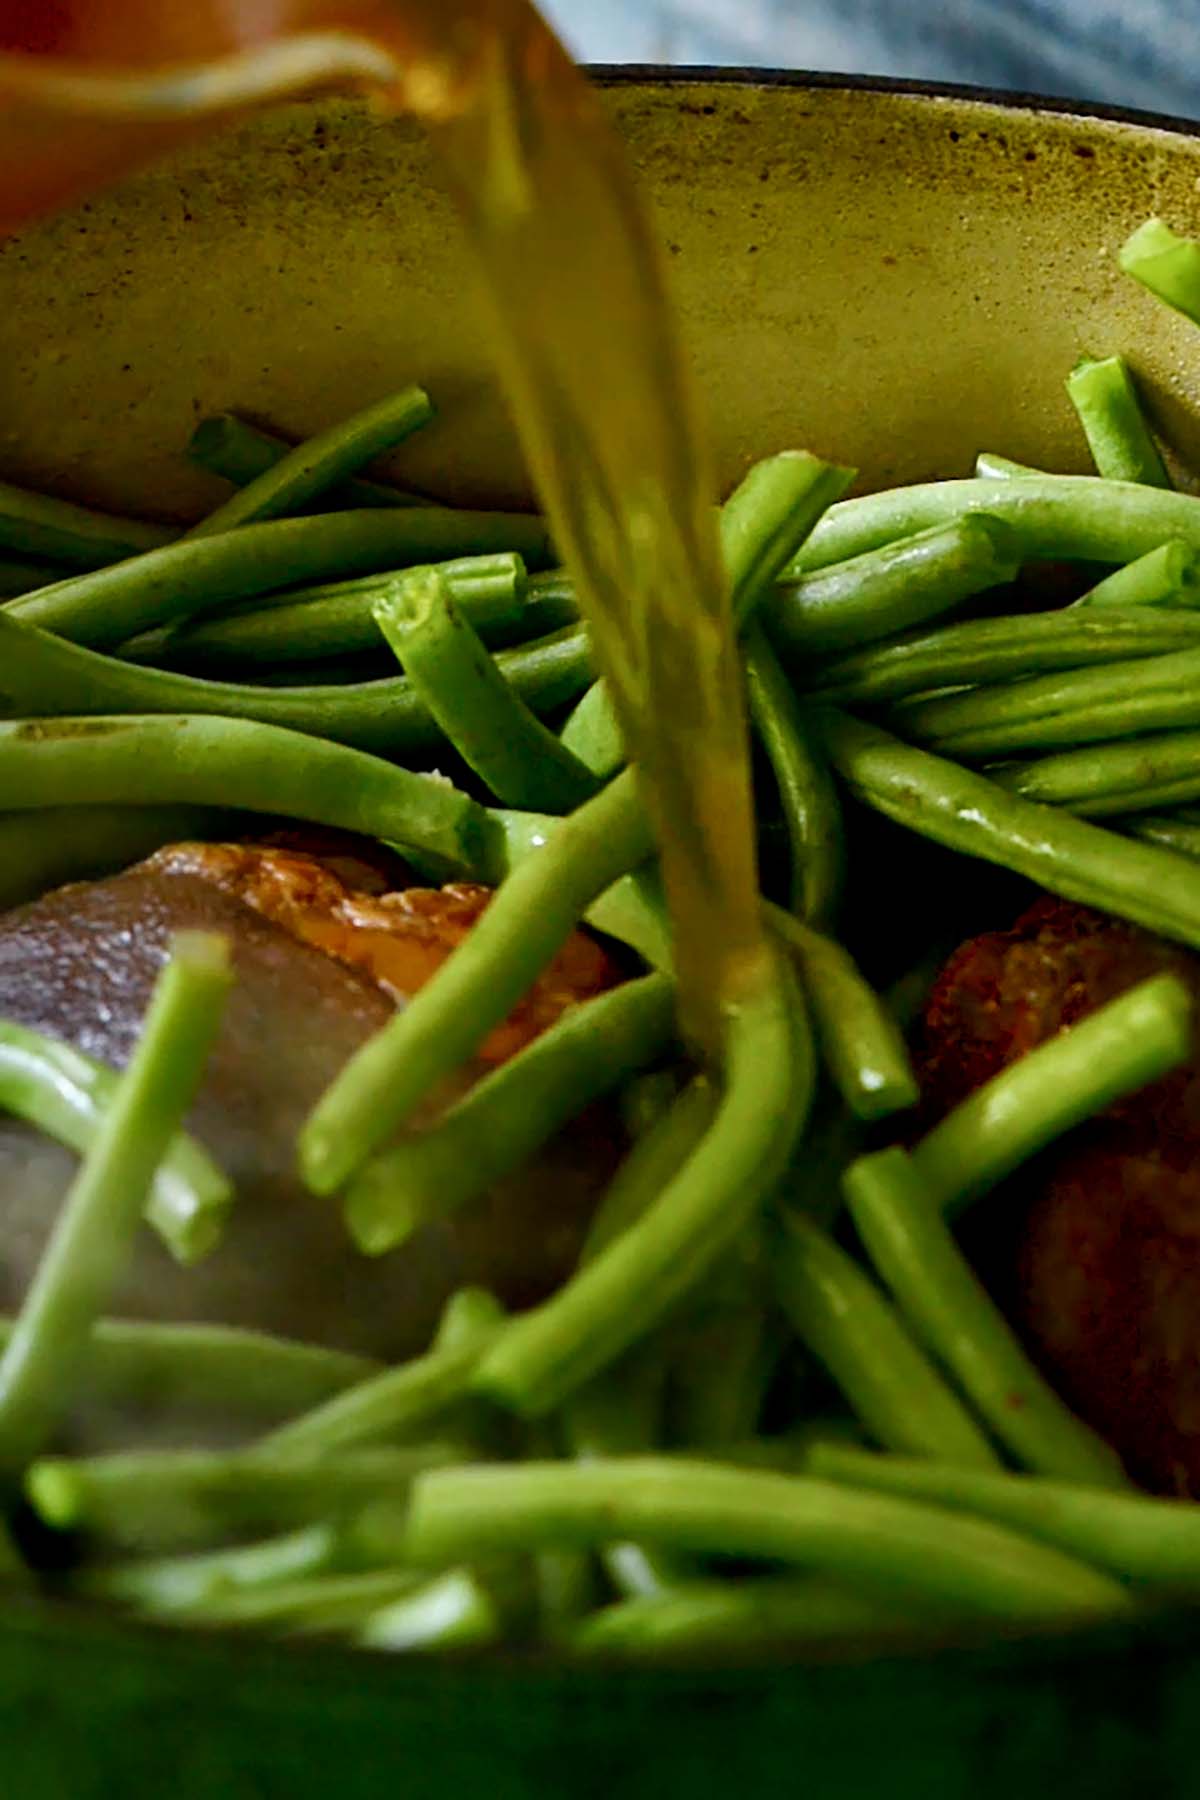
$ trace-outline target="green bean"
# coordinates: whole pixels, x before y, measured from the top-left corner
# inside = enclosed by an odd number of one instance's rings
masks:
[[[386,753],[430,747],[444,742],[439,724],[427,708],[421,688],[402,676],[344,686],[261,687],[211,681],[134,664],[73,644],[0,612],[0,643],[6,675],[0,712],[12,717],[139,713],[212,714],[231,719],[243,718],[328,739],[355,749]],[[568,632],[500,655],[494,664],[493,679],[509,702],[526,709],[525,694],[538,706],[553,707],[578,690],[589,674],[589,651],[579,632]],[[543,739],[552,737],[531,715],[531,723]],[[553,738],[557,755],[565,756]]]
[[[1035,1153],[1077,1125],[1186,1062],[1191,1054],[1193,1019],[1189,990],[1172,974],[1162,974],[1144,981],[1034,1048],[979,1087],[924,1136],[912,1151],[912,1162],[933,1206],[951,1217],[999,1183]]]
[[[1168,541],[1113,572],[1081,596],[1074,604],[1078,606],[1157,606],[1177,604],[1191,605],[1196,588],[1197,550],[1177,538]]]
[[[918,1171],[902,1149],[894,1148],[860,1158],[846,1173],[842,1186],[856,1229],[877,1270],[914,1327],[957,1380],[996,1438],[1025,1466],[1037,1472],[1103,1487],[1119,1487],[1125,1481],[1114,1453],[1066,1407],[1035,1369],[960,1251]]]
[[[1133,1606],[1120,1584],[1065,1555],[1010,1531],[913,1502],[859,1492],[812,1479],[749,1472],[692,1461],[645,1458],[569,1467],[553,1464],[439,1470],[419,1477],[413,1487],[406,1543],[413,1562],[437,1566],[470,1555],[539,1548],[549,1544],[592,1545],[618,1532],[681,1550],[768,1559],[820,1570],[883,1595],[923,1603],[929,1599],[984,1616],[1040,1619],[1071,1614],[1119,1615]]]
[[[1118,253],[1119,266],[1167,305],[1182,313],[1194,323],[1200,323],[1200,244],[1178,235],[1161,219],[1151,218],[1131,234]]]
[[[669,978],[656,973],[569,1009],[552,1027],[488,1075],[433,1124],[370,1160],[351,1182],[344,1200],[345,1219],[356,1245],[372,1256],[397,1248],[426,1223],[445,1218],[484,1195],[500,1178],[527,1163],[542,1145],[588,1104],[630,1073],[659,1057],[674,1036],[674,987]]]
[[[498,1640],[504,1625],[488,1589],[468,1569],[454,1569],[428,1582],[368,1618],[357,1635],[358,1644],[371,1649],[398,1653],[478,1650]]]
[[[5,558],[0,561],[0,598],[14,598],[48,585],[62,577],[62,570],[50,564]]]
[[[1128,366],[1120,355],[1097,360],[1084,356],[1066,379],[1067,392],[1079,418],[1099,475],[1106,479],[1136,482],[1161,488],[1170,488],[1171,483],[1145,420]]]
[[[231,414],[223,413],[205,419],[195,428],[186,450],[190,459],[199,466],[241,488],[276,467],[296,446]],[[428,496],[398,489],[389,484],[352,477],[337,484],[325,497],[343,508],[425,506],[436,504]]]
[[[154,987],[139,1041],[126,1071],[118,1079],[102,1120],[58,1216],[0,1360],[0,1467],[13,1474],[53,1433],[70,1404],[78,1372],[85,1367],[93,1323],[116,1280],[147,1201],[154,1173],[176,1139],[221,1021],[231,978],[227,943],[217,936],[186,932],[175,937],[169,959]]]
[[[0,812],[0,909],[7,909],[38,897],[65,882],[108,875],[144,858],[165,844],[191,839],[216,838],[229,832],[233,815],[221,809],[183,806],[48,805],[35,811]]]
[[[593,1217],[580,1257],[580,1267],[587,1266],[634,1224],[641,1219],[692,1156],[712,1124],[717,1106],[717,1095],[707,1076],[695,1075],[656,1122],[636,1142],[618,1170]]]
[[[1176,730],[1126,741],[1117,741],[1043,756],[1032,761],[1003,766],[993,771],[995,781],[1012,794],[1089,817],[1163,810],[1200,799],[1200,730]]]
[[[313,1192],[331,1193],[345,1183],[404,1122],[430,1087],[465,1061],[493,1027],[505,1019],[599,893],[649,856],[653,841],[630,771],[557,825],[538,854],[514,868],[466,940],[403,1009],[348,1061],[302,1127],[299,1145],[302,1174]]]
[[[0,806],[23,811],[70,802],[113,804],[193,802],[286,816],[360,832],[428,852],[463,872],[477,870],[495,828],[483,809],[446,783],[347,748],[273,726],[228,718],[165,716],[0,721]]]
[[[100,1132],[119,1086],[120,1075],[69,1046],[47,1038],[16,1023],[0,1020],[0,1109],[17,1116],[78,1154],[87,1155]],[[151,1181],[144,1214],[177,1260],[188,1265],[206,1256],[219,1242],[234,1197],[231,1183],[200,1144],[180,1130],[167,1145]]]
[[[1007,616],[961,622],[912,634],[812,665],[800,672],[800,685],[822,700],[848,705],[886,702],[954,686],[996,682],[1057,669],[1110,663],[1200,645],[1200,613],[1103,606],[1103,610],[1079,612],[1072,608],[1042,614]]]
[[[841,502],[829,510],[786,573],[785,580],[828,567],[912,535],[980,512],[1016,532],[1020,560],[1076,560],[1123,565],[1176,537],[1200,551],[1200,497],[1128,483],[1109,482],[1093,476],[1046,476],[938,481],[876,493]]]
[[[803,1343],[827,1371],[869,1433],[883,1446],[970,1467],[993,1467],[998,1460],[986,1437],[873,1281],[832,1238],[793,1207],[784,1208],[772,1270],[778,1302]]]
[[[103,1564],[77,1572],[71,1586],[79,1593],[159,1614],[187,1609],[220,1593],[253,1589],[320,1573],[336,1565],[340,1548],[339,1535],[330,1525],[322,1523],[302,1528],[285,1536],[236,1547],[182,1555]]]
[[[326,1636],[361,1630],[374,1612],[406,1600],[425,1584],[414,1571],[394,1568],[344,1573],[319,1572],[260,1586],[220,1589],[166,1615],[165,1622],[182,1626],[270,1632],[273,1637]]]
[[[94,1322],[80,1379],[85,1398],[115,1403],[128,1410],[166,1413],[173,1409],[210,1411],[271,1423],[315,1407],[379,1372],[379,1365],[366,1358],[249,1329],[202,1324],[171,1324],[100,1317]],[[0,1347],[9,1343],[15,1321],[0,1315]]]
[[[757,1282],[740,1297],[719,1294],[696,1303],[690,1316],[673,1331],[669,1374],[668,1435],[673,1444],[701,1449],[709,1455],[713,1444],[751,1439],[756,1431],[770,1380],[779,1362],[782,1335],[778,1321],[769,1312],[765,1283]]]
[[[107,1547],[137,1550],[204,1546],[236,1534],[251,1535],[352,1515],[378,1499],[402,1500],[417,1473],[455,1460],[461,1452],[454,1444],[425,1444],[411,1447],[346,1451],[329,1458],[266,1451],[135,1451],[91,1458],[43,1458],[32,1463],[25,1477],[25,1493],[43,1522],[56,1528],[82,1530],[101,1538]]]
[[[977,477],[995,480],[1012,478],[1018,476],[1042,476],[1046,472],[1040,469],[995,453],[985,451],[979,453],[975,462],[975,473]]]
[[[179,542],[129,558],[120,565],[66,580],[8,603],[8,613],[73,641],[99,648],[116,646],[143,631],[291,584],[328,578],[370,574],[403,565],[502,550],[519,552],[531,566],[539,566],[549,555],[544,524],[530,515],[425,509],[396,511],[356,511],[262,522],[213,537]]]
[[[744,656],[750,716],[772,768],[786,827],[790,854],[790,906],[817,929],[828,929],[836,914],[844,870],[843,830],[837,791],[823,757],[813,743],[803,712],[766,633],[757,622],[747,631]]]
[[[1134,843],[1011,793],[998,783],[908,745],[874,727],[831,712],[821,720],[820,729],[834,765],[860,800],[903,826],[948,847],[1016,871],[1062,897],[1114,913],[1174,939],[1200,946],[1200,895],[1188,862],[1150,845]],[[1195,792],[1200,793],[1200,755]]]
[[[326,1455],[386,1437],[408,1438],[438,1423],[467,1396],[468,1384],[484,1349],[497,1336],[503,1324],[503,1314],[493,1300],[490,1307],[472,1308],[472,1315],[454,1319],[455,1330],[445,1330],[427,1353],[399,1366],[382,1370],[277,1429],[265,1440],[268,1450],[291,1454]]]
[[[293,513],[379,455],[395,447],[434,416],[428,395],[418,386],[409,386],[287,451],[284,456],[245,485],[186,534],[190,539],[211,536],[257,521]]]
[[[1159,815],[1143,813],[1119,820],[1119,827],[1122,831],[1141,840],[1195,859],[1200,859],[1200,822],[1181,818],[1175,815]]]
[[[658,1323],[673,1305],[700,1282],[757,1211],[786,1166],[811,1106],[815,1074],[810,1031],[787,968],[773,957],[771,973],[729,1019],[724,1088],[709,1134],[645,1213],[583,1267],[549,1300],[511,1322],[482,1360],[474,1384],[477,1391],[531,1417],[547,1411]]]
[[[121,655],[129,660],[183,664],[189,667],[274,665],[329,658],[383,647],[383,640],[371,606],[396,575],[392,572],[262,596],[253,608],[185,622],[168,631],[122,646]],[[456,558],[441,565],[457,604],[487,643],[506,636],[523,620],[541,628],[545,613],[525,598],[524,561],[514,552],[495,552],[487,555]],[[569,622],[555,615],[545,627],[547,633]],[[522,637],[538,635],[540,631],[525,629]]]
[[[1017,539],[1007,524],[980,511],[872,545],[863,555],[852,555],[829,567],[824,559],[810,564],[807,545],[781,579],[762,617],[764,627],[784,659],[841,651],[887,636],[947,612],[984,590],[1013,580],[1022,561]],[[976,483],[988,493],[1003,495],[1006,483]],[[834,507],[825,520],[842,510]]]
[[[733,1581],[695,1581],[663,1593],[625,1599],[598,1610],[579,1623],[569,1636],[569,1649],[577,1655],[644,1662],[695,1656],[727,1658],[732,1655],[768,1656],[816,1643],[861,1643],[919,1634],[930,1615],[924,1604],[920,1611],[887,1603],[847,1585],[816,1576],[777,1576]]]
[[[809,535],[818,519],[849,485],[855,471],[826,463],[804,452],[786,452],[755,463],[720,509],[719,527],[722,555],[731,591],[731,606],[737,627],[744,627],[786,562]],[[604,688],[598,684],[584,699],[564,728],[561,741],[599,775],[610,774],[625,760],[620,730]]]
[[[376,622],[412,685],[448,742],[502,805],[559,813],[573,810],[597,792],[597,778],[536,717],[510,685],[467,619],[455,607],[448,578],[434,567],[399,576],[373,604]]]
[[[1015,1528],[1122,1578],[1146,1584],[1195,1587],[1200,1580],[1200,1512],[1194,1502],[1115,1493],[1054,1482],[1046,1478],[952,1467],[836,1446],[816,1446],[806,1462],[812,1475],[862,1489],[923,1500]]]
[[[8,484],[0,482],[0,548],[84,571],[97,569],[167,544],[175,534],[167,527],[99,512]]]
[[[778,907],[767,908],[769,922],[796,961],[812,1009],[818,1040],[833,1082],[847,1107],[860,1119],[875,1120],[915,1105],[920,1094],[902,1033],[887,1008],[865,981],[851,956],[841,945]]]
[[[1108,666],[1099,670],[1083,669],[1035,677],[974,692],[947,695],[909,703],[894,715],[899,730],[943,754],[962,760],[1005,758],[1034,750],[1048,750],[1139,736],[1143,733],[1200,726],[1200,647]]]

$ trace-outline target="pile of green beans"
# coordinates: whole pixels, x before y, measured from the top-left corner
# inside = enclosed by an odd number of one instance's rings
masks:
[[[599,1096],[612,1095],[632,1139],[569,1279],[537,1308],[511,1316],[479,1289],[454,1294],[427,1349],[394,1367],[232,1328],[136,1324],[105,1316],[122,1254],[144,1219],[182,1263],[207,1255],[241,1196],[182,1124],[228,985],[224,946],[184,938],[159,981],[139,1049],[123,1074],[0,1020],[0,1107],[82,1158],[41,1267],[16,1317],[0,1321],[0,1455],[9,1497],[88,1545],[68,1590],[162,1623],[311,1636],[414,1655],[538,1641],[581,1659],[710,1658],[1001,1622],[1120,1618],[1198,1583],[1200,1510],[1138,1494],[1115,1457],[1036,1370],[956,1242],[957,1215],[1052,1141],[1192,1055],[1191,1001],[1175,976],[1145,981],[1015,1063],[922,1136],[906,1037],[938,958],[879,995],[863,972],[889,966],[882,944],[847,935],[860,887],[921,901],[903,856],[863,867],[863,813],[1200,950],[1200,501],[1174,487],[1135,379],[1120,354],[1089,357],[1066,380],[1097,474],[1058,475],[982,454],[974,477],[845,499],[852,472],[793,451],[753,466],[719,513],[754,740],[768,958],[758,983],[728,1020],[722,1065],[695,1068],[677,1030],[670,930],[640,790],[566,577],[536,516],[465,511],[371,475],[433,411],[415,386],[296,446],[228,414],[199,424],[187,454],[232,491],[185,533],[0,488],[0,849],[0,903],[120,865],[176,835],[235,836],[255,813],[345,828],[399,847],[427,879],[475,878],[499,890],[468,939],[335,1078],[300,1132],[298,1167],[366,1256],[402,1255],[412,1234],[466,1214]],[[583,1003],[422,1127],[430,1092],[475,1054],[580,922],[621,944],[630,978]],[[64,1455],[63,1431],[91,1405],[173,1419],[193,1447]],[[1200,252],[1154,221],[1123,253],[1134,277],[1200,319]],[[1023,572],[1045,559],[1080,565],[1073,603],[1026,610]],[[0,1535],[0,1582],[38,1583],[16,1542]],[[237,1448],[212,1448],[202,1434],[216,1417],[237,1424]]]

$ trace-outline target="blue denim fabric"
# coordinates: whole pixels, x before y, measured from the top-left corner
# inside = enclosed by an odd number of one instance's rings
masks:
[[[546,9],[578,55],[590,61],[663,61],[791,67],[965,82],[1200,117],[1200,0],[545,0]]]

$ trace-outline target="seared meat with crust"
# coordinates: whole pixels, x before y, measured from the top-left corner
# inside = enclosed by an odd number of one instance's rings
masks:
[[[561,1135],[535,1166],[508,1179],[481,1205],[449,1224],[428,1229],[395,1255],[371,1261],[352,1248],[335,1201],[309,1196],[295,1174],[295,1138],[305,1115],[344,1061],[445,958],[486,904],[486,890],[393,894],[367,864],[315,860],[294,850],[253,851],[243,846],[181,846],[111,879],[67,887],[0,918],[0,1016],[16,1020],[117,1067],[127,1060],[170,935],[183,927],[217,930],[231,937],[237,978],[224,1025],[190,1124],[231,1175],[238,1195],[223,1245],[198,1266],[181,1270],[147,1231],[112,1310],[130,1316],[252,1325],[359,1351],[398,1358],[424,1346],[447,1294],[463,1282],[486,1284],[514,1308],[536,1302],[569,1273],[591,1210],[618,1154],[614,1117],[599,1106]],[[0,1306],[11,1310],[20,1300],[74,1165],[68,1154],[17,1122],[0,1120]],[[488,1059],[501,1060],[552,1022],[564,1006],[614,983],[619,971],[597,943],[577,934],[521,1010],[486,1046]],[[480,1060],[457,1090],[488,1066]]]
[[[1076,1130],[1017,1176],[964,1229],[966,1242],[1039,1362],[1077,1411],[1114,1444],[1135,1477],[1158,1491],[1200,1496],[1200,1062],[1200,1058],[1113,1106],[1103,1117]],[[928,1004],[917,1047],[928,1123],[1033,1046],[1151,974],[1171,968],[1200,996],[1200,960],[1174,944],[1088,909],[1049,898],[1032,907],[1010,931],[990,933],[961,946],[942,971]]]

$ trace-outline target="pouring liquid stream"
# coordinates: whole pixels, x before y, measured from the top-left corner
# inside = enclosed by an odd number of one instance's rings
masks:
[[[717,538],[713,492],[656,248],[623,156],[594,93],[528,0],[340,0],[259,0],[242,8],[242,36],[211,42],[212,51],[232,50],[223,106],[221,73],[193,86],[195,120],[229,116],[255,88],[312,79],[278,61],[280,46],[294,54],[300,31],[337,32],[346,73],[422,119],[450,178],[491,313],[500,366],[527,456],[561,555],[570,568],[659,843],[663,881],[673,925],[682,1022],[689,1039],[711,1064],[719,1059],[724,1016],[761,976],[766,952],[759,918],[749,761],[739,665]],[[125,106],[108,70],[107,119],[133,131],[141,159],[148,129],[175,137],[189,122],[187,84],[176,78],[171,116],[152,80],[130,81]],[[31,58],[6,58],[0,68],[0,102],[37,96]],[[112,56],[116,0],[76,0],[75,13],[102,17],[104,53]],[[85,81],[59,101],[79,124],[87,105]],[[47,81],[60,80],[50,60],[39,58]]]

